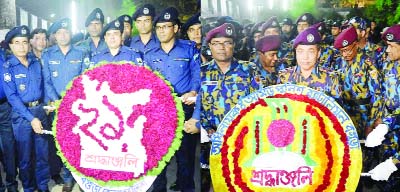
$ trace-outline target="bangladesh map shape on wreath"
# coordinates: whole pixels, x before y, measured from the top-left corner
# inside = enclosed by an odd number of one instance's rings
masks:
[[[87,71],[71,82],[61,100],[57,105],[57,115],[53,123],[56,128],[54,132],[59,155],[82,189],[86,191],[145,191],[149,188],[156,177],[164,168],[180,145],[182,134],[182,129],[184,117],[181,102],[173,91],[172,87],[164,78],[145,67],[134,65],[130,63],[109,63],[100,65]]]
[[[210,158],[210,168],[214,190],[234,192],[239,191],[269,191],[273,192],[296,191],[321,191],[334,192],[355,191],[360,177],[362,164],[362,154],[356,130],[350,118],[334,100],[323,93],[304,86],[284,84],[265,88],[249,95],[244,98],[225,116],[218,129],[211,139],[212,143]]]

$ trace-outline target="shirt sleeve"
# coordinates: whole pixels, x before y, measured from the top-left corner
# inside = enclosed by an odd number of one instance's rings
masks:
[[[2,80],[4,91],[9,102],[13,108],[18,114],[22,115],[22,117],[30,122],[34,119],[34,117],[30,111],[29,111],[20,98],[18,94],[16,85],[15,84],[15,80],[13,74],[9,69],[8,67],[3,67],[3,74],[4,79]],[[5,79],[8,78],[10,79]]]
[[[197,93],[200,87],[200,66],[201,62],[200,53],[198,49],[194,47],[196,45],[193,45],[192,49],[193,55],[192,59],[190,61],[191,83],[191,91],[196,91]]]
[[[42,70],[44,82],[45,96],[45,103],[46,103],[50,101],[54,101],[59,99],[59,97],[53,85],[51,78],[51,72],[49,68],[49,56],[47,52],[45,52],[42,57],[42,66],[43,66]]]

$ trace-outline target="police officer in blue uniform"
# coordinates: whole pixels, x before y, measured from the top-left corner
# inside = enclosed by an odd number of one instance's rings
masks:
[[[174,7],[170,7],[161,12],[154,22],[157,36],[160,41],[160,45],[156,48],[152,50],[145,56],[146,62],[152,70],[160,72],[171,84],[178,95],[182,97],[183,107],[185,114],[185,120],[189,120],[192,115],[194,107],[194,102],[188,98],[195,97],[200,86],[200,63],[199,52],[194,42],[185,40],[176,39],[175,36],[179,29],[178,11]],[[194,181],[195,151],[198,134],[192,134],[184,131],[180,149],[176,152],[176,156],[178,168],[177,173],[177,184],[182,191],[194,191],[195,186]],[[155,191],[166,191],[166,169],[157,178],[153,186]]]
[[[132,61],[136,64],[142,66],[143,64],[141,55],[133,50],[127,47],[122,45],[122,39],[124,27],[121,21],[119,19],[112,21],[105,26],[101,34],[102,38],[104,38],[107,45],[107,48],[92,58],[92,63],[96,64],[102,61],[114,62],[121,61]]]
[[[153,5],[149,4],[145,4],[144,6],[137,9],[135,13],[133,14],[132,18],[135,22],[135,25],[139,33],[139,35],[133,37],[131,41],[130,47],[139,52],[145,59],[148,52],[153,49],[159,47],[160,43],[157,38],[155,34],[153,32],[153,25],[152,21],[153,21],[156,13],[154,8]]]
[[[0,175],[0,191],[5,191],[6,188],[10,192],[18,192],[18,184],[16,178],[17,174],[16,161],[16,151],[15,140],[11,123],[11,107],[6,97],[3,87],[3,83],[1,81],[0,86],[0,157],[6,176],[5,184],[4,186],[2,178]],[[4,54],[1,50],[0,52],[1,56],[0,57],[0,74],[3,74]]]
[[[33,192],[37,186],[38,191],[48,191],[48,184],[50,177],[48,161],[48,144],[49,136],[41,134],[44,128],[49,128],[49,124],[45,110],[43,108],[43,100],[44,96],[42,72],[41,71],[41,65],[36,58],[28,57],[29,47],[29,29],[26,25],[12,28],[6,35],[5,41],[9,46],[13,54],[11,55],[3,66],[3,86],[8,100],[12,107],[11,117],[13,130],[16,142],[18,158],[19,175],[23,186],[24,192]]]
[[[53,29],[56,40],[56,44],[43,53],[42,59],[43,67],[43,74],[46,98],[45,101],[50,103],[53,106],[55,101],[61,99],[61,93],[65,90],[68,83],[75,77],[81,74],[84,70],[88,68],[90,64],[89,55],[85,52],[71,45],[72,34],[71,29],[71,21],[68,17],[55,22]],[[63,176],[64,182],[63,191],[72,191],[73,179],[71,174],[68,169],[64,166]]]
[[[123,29],[123,41],[125,42],[122,44],[129,47],[131,43],[132,37],[131,38],[132,31],[132,27],[133,23],[132,18],[131,16],[124,14],[126,15],[120,15],[122,16],[118,17],[118,20],[123,23],[124,28]]]
[[[95,8],[89,15],[86,20],[85,25],[90,36],[89,38],[77,44],[79,47],[85,51],[89,51],[91,55],[90,56],[92,57],[100,52],[106,48],[106,45],[104,41],[100,36],[103,28],[104,20],[104,16],[102,10],[99,8]]]

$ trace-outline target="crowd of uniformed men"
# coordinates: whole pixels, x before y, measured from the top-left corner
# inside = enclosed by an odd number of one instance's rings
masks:
[[[194,182],[195,150],[201,126],[210,136],[214,133],[226,113],[243,97],[263,87],[284,83],[304,85],[323,92],[332,97],[345,109],[353,121],[360,139],[365,139],[363,171],[368,173],[382,191],[392,191],[399,188],[399,166],[400,80],[400,25],[394,25],[381,32],[375,29],[376,24],[364,18],[354,17],[344,21],[319,21],[309,13],[301,14],[294,23],[289,17],[279,21],[277,17],[271,17],[267,21],[243,26],[238,22],[229,17],[219,17],[201,27],[199,12],[182,25],[178,11],[171,6],[156,14],[154,6],[147,4],[136,10],[133,16],[123,15],[105,25],[102,10],[96,8],[87,17],[85,25],[89,36],[85,39],[72,41],[71,22],[68,18],[58,20],[48,29],[30,29],[26,26],[15,27],[8,32],[4,41],[4,50],[1,54],[0,113],[0,138],[1,160],[6,177],[4,183],[0,181],[0,191],[18,192],[17,174],[25,192],[48,191],[48,183],[51,178],[58,184],[63,184],[63,191],[71,191],[74,183],[72,175],[57,157],[53,139],[42,131],[52,129],[51,124],[55,109],[42,107],[53,106],[72,79],[99,62],[131,61],[140,66],[144,65],[164,75],[171,83],[175,91],[182,99],[186,122],[181,147],[176,153],[177,169],[177,179],[172,189],[183,191],[194,191],[196,185],[206,192],[212,187],[207,171],[202,171],[202,182]],[[166,168],[157,178],[153,186],[153,191],[166,191]],[[207,168],[207,145],[203,145],[200,160],[203,168]],[[140,34],[131,38],[133,22]],[[362,181],[359,190],[374,182]],[[194,103],[193,96],[198,98]]]

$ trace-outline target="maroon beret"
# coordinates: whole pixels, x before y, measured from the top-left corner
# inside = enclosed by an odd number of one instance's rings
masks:
[[[382,34],[382,38],[384,41],[395,42],[400,42],[400,25],[398,24],[396,25],[394,25],[390,27]]]
[[[269,28],[280,28],[280,26],[278,20],[276,16],[273,16],[269,18],[262,26],[262,32],[266,32],[264,31],[267,30]]]
[[[224,23],[224,24],[209,31],[206,36],[206,42],[210,42],[211,40],[212,39],[218,37],[225,37],[234,38],[235,34],[234,26],[230,23]]]
[[[280,37],[279,35],[269,35],[260,39],[256,42],[256,46],[255,46],[257,51],[265,52],[274,50],[278,50],[280,46],[281,42]]]
[[[293,48],[296,48],[298,44],[307,45],[312,45],[319,44],[321,41],[321,37],[317,29],[313,27],[310,27],[298,34],[294,41],[293,46]]]
[[[357,40],[357,34],[356,29],[352,26],[350,26],[350,27],[344,30],[339,34],[335,40],[334,45],[334,46],[336,49],[340,49],[349,45],[350,45]]]

